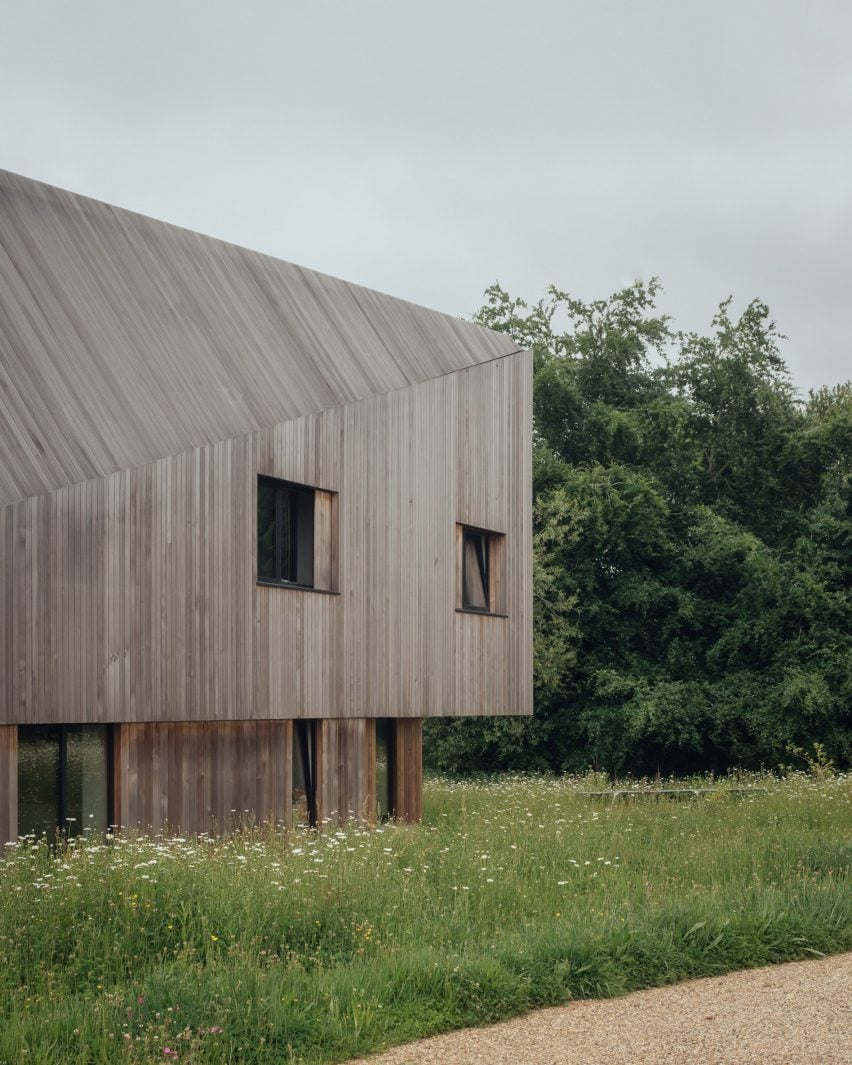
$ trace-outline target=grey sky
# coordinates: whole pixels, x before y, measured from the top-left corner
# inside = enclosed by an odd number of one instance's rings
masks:
[[[835,383],[852,375],[848,309],[852,284],[852,5],[845,0],[716,0],[712,3],[675,0],[556,2],[354,0],[144,0],[0,0],[0,166],[447,311],[467,316],[480,305],[484,288],[496,278],[512,293],[535,301],[551,281],[583,298],[600,298],[637,277],[662,276],[665,307],[683,328],[706,329],[718,301],[733,293],[737,310],[755,295],[767,300],[787,341],[785,355],[800,389]]]

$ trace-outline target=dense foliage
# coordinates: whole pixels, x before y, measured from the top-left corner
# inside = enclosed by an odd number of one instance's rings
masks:
[[[764,303],[753,301],[737,321],[724,301],[707,336],[675,332],[654,306],[660,284],[654,279],[588,305],[554,288],[532,307],[494,285],[476,319],[483,325],[509,333],[535,353],[534,499],[536,712],[532,720],[434,721],[428,725],[427,756],[436,768],[457,772],[513,768],[578,771],[590,765],[614,773],[684,772],[778,765],[819,744],[826,758],[847,766],[851,758],[852,638],[850,480],[852,448],[852,384],[822,389],[803,403],[797,399],[779,349],[780,337]]]

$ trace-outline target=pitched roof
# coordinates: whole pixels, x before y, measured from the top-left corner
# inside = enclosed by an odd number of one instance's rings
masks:
[[[432,310],[230,244],[0,170],[0,505],[351,401],[399,388],[518,351],[513,339]]]

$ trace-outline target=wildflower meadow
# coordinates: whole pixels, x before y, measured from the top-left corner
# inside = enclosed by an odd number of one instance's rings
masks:
[[[495,1020],[576,997],[604,996],[740,968],[852,949],[852,894],[849,883],[852,777],[794,774],[783,781],[763,776],[690,799],[624,798],[615,802],[583,795],[590,783],[578,779],[503,778],[483,783],[426,782],[424,823],[281,834],[258,826],[227,837],[86,839],[54,848],[27,840],[6,849],[0,870],[0,1063],[136,1063],[175,1060],[194,1063],[335,1062],[426,1034]]]

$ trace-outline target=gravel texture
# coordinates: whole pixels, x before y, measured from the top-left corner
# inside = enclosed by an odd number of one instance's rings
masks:
[[[578,1001],[562,1007],[550,1008],[485,1028],[463,1030],[401,1046],[349,1065],[574,1065],[806,1065],[850,1065],[852,1061],[852,957],[852,953],[829,958],[756,969],[635,993],[618,999]]]

